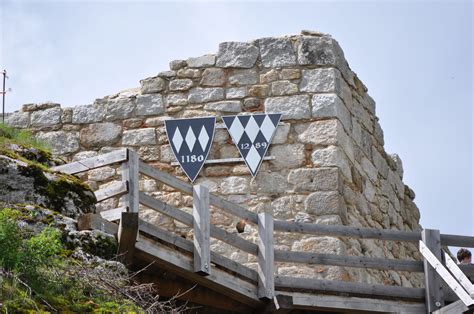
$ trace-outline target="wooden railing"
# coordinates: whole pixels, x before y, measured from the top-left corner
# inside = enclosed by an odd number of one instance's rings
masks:
[[[119,243],[119,251],[128,262],[132,259],[135,248],[147,251],[146,245],[136,242],[138,231],[193,255],[193,271],[204,276],[209,276],[213,271],[211,265],[227,270],[239,277],[256,285],[258,298],[272,299],[275,295],[275,290],[303,290],[333,292],[384,298],[399,298],[411,300],[426,301],[427,307],[431,310],[439,307],[443,302],[441,283],[428,264],[424,261],[390,259],[360,256],[347,256],[306,252],[287,251],[274,249],[274,232],[284,232],[317,235],[418,243],[422,239],[431,251],[441,254],[442,246],[455,246],[474,247],[474,237],[443,234],[436,230],[425,229],[421,232],[377,229],[336,225],[325,225],[274,220],[271,212],[254,213],[239,205],[224,199],[212,193],[203,185],[194,185],[180,180],[141,161],[133,150],[121,149],[110,153],[57,167],[54,170],[75,174],[115,163],[121,163],[122,182],[94,192],[98,201],[124,194],[126,206],[105,211],[99,214],[108,221],[121,221],[118,233]],[[425,276],[425,288],[417,288],[293,277],[275,275],[275,262],[312,264],[413,272],[423,272]],[[192,215],[149,195],[139,191],[139,174],[149,177],[186,194],[193,196],[193,211]],[[214,206],[258,226],[258,244],[251,242],[210,223],[210,206]],[[138,218],[139,204],[147,207],[193,228],[194,238],[192,242]],[[238,249],[257,257],[259,267],[256,271],[210,250],[210,237],[224,242]],[[468,275],[474,275],[474,266],[465,266],[461,269]]]

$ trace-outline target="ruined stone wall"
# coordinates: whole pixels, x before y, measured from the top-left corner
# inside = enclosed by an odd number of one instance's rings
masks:
[[[340,224],[402,230],[420,230],[418,209],[413,202],[414,194],[403,182],[402,164],[397,155],[388,155],[384,149],[383,133],[375,113],[375,102],[367,93],[367,89],[348,65],[339,44],[327,34],[303,32],[299,35],[276,38],[264,38],[249,42],[226,42],[219,45],[218,53],[170,62],[170,70],[140,81],[141,87],[98,99],[92,105],[62,108],[57,104],[27,104],[21,111],[10,114],[6,120],[13,126],[33,129],[38,138],[50,143],[55,153],[71,160],[78,160],[123,147],[135,149],[142,158],[154,166],[186,180],[178,166],[172,166],[173,157],[167,141],[163,123],[165,119],[254,112],[283,113],[283,125],[279,126],[268,155],[275,156],[276,160],[264,161],[257,176],[252,178],[244,163],[205,165],[196,183],[206,184],[212,192],[243,205],[256,212],[270,206],[276,219],[324,224]],[[279,249],[406,259],[419,258],[415,244],[283,234],[279,234],[275,240]],[[287,275],[414,286],[421,285],[421,275],[390,271],[377,271],[336,267],[278,264],[277,273]],[[144,177],[141,183],[142,190],[190,212],[193,199]],[[209,158],[216,159],[240,156],[225,128],[217,128]],[[94,189],[103,187],[120,178],[115,167],[89,171],[84,177]],[[211,248],[251,267],[257,267],[255,258],[215,240]],[[180,233],[191,238],[190,228],[145,209],[140,213],[155,223]],[[212,222],[234,233],[237,219],[213,208]],[[119,200],[111,199],[98,205],[98,211],[119,206]],[[255,242],[257,233],[253,226],[247,225],[243,236]]]

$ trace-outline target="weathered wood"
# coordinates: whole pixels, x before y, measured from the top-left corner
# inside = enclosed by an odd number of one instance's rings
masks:
[[[296,222],[290,222],[278,220],[274,220],[274,230],[284,232],[293,232],[307,234],[321,235],[330,236],[351,237],[367,239],[375,239],[396,241],[415,242],[419,241],[422,235],[418,232],[412,232],[393,230],[378,229],[335,225],[327,225]]]
[[[113,221],[120,220],[122,212],[127,212],[127,207],[125,206],[121,206],[123,207],[120,207],[108,210],[103,211],[99,213],[101,217],[109,221]]]
[[[192,185],[186,182],[180,180],[165,172],[158,170],[142,161],[139,161],[139,167],[140,173],[159,181],[165,184],[185,193],[192,196]]]
[[[419,261],[402,260],[378,258],[359,256],[346,256],[330,254],[323,254],[308,252],[300,252],[279,250],[275,250],[275,261],[281,262],[314,264],[323,265],[339,266],[363,268],[369,268],[385,270],[407,271],[418,272],[424,272],[423,262]]]
[[[465,264],[460,264],[462,265],[458,265],[458,266],[463,272],[466,276],[474,278],[474,265],[472,264],[469,265]]]
[[[447,253],[443,251],[446,267],[452,274],[457,281],[461,284],[471,297],[474,297],[474,286],[469,279]]]
[[[427,284],[430,284],[437,287],[438,283],[434,280],[438,280],[441,277],[455,293],[463,303],[467,306],[474,304],[474,301],[471,297],[442,264],[440,260],[434,253],[425,243],[424,241],[419,241],[419,247],[420,251],[429,267],[431,269],[435,272],[433,275],[425,273],[425,277],[430,276],[430,279],[425,279],[427,289],[432,287]],[[444,299],[440,300],[432,296],[438,291],[433,291],[430,295],[426,297],[427,309],[428,305],[432,304],[430,308],[434,310],[429,312],[433,312],[444,306]],[[428,234],[425,237],[429,242],[433,243],[436,239],[436,230],[429,230]],[[439,304],[443,301],[441,305]],[[436,274],[437,273],[439,277]]]
[[[122,164],[121,166],[122,182],[127,182],[128,186],[128,192],[126,196],[124,201],[127,205],[128,211],[134,213],[138,213],[139,209],[139,158],[137,153],[131,149],[127,149],[127,162]]]
[[[190,253],[194,252],[193,251],[193,244],[192,242],[170,232],[157,227],[145,221],[141,220],[139,222],[139,229],[143,232],[156,238],[162,241],[173,245]],[[256,283],[258,279],[256,271],[245,266],[241,264],[229,259],[215,252],[211,251],[211,261],[215,264],[250,280]]]
[[[210,196],[210,204],[216,207],[220,208],[229,213],[240,218],[245,219],[250,222],[256,225],[258,221],[257,214],[252,212],[237,204],[231,202],[222,198],[211,193]]]
[[[364,313],[369,313],[373,312],[378,313],[399,313],[426,314],[426,308],[424,304],[420,302],[419,303],[388,300],[377,299],[346,296],[341,296],[318,294],[296,293],[288,293],[292,298],[292,308],[296,310],[323,311],[344,311],[344,313],[352,313],[360,311]]]
[[[210,222],[209,199],[209,192],[208,188],[202,185],[195,185],[193,188],[193,226],[194,236],[193,240],[194,246],[194,271],[204,275],[209,275],[211,270],[210,264],[211,260],[210,253]]]
[[[442,283],[439,277],[437,276],[436,271],[430,264],[430,262],[425,258],[423,262],[424,263],[424,267],[426,294],[426,306],[428,311],[432,312],[444,306],[444,301]],[[424,229],[422,232],[422,240],[419,244],[424,243],[426,246],[439,261],[441,261],[441,249],[440,234],[439,230]]]
[[[128,187],[127,182],[116,182],[102,189],[95,191],[94,193],[98,202],[100,202],[113,197],[120,196],[128,192]]]
[[[146,206],[183,223],[188,226],[192,227],[193,220],[193,216],[180,210],[175,207],[164,202],[160,200],[149,196],[141,192],[140,192],[139,196],[141,204]],[[210,235],[215,238],[227,243],[245,252],[252,254],[256,256],[258,251],[257,245],[239,237],[239,236],[228,232],[213,225],[210,225]]]
[[[274,295],[274,256],[273,233],[273,218],[271,213],[267,212],[258,214],[258,233],[259,237],[258,246],[258,273],[259,277],[258,284],[258,294],[259,298],[273,299]]]
[[[58,171],[70,174],[74,174],[90,170],[104,166],[124,161],[127,159],[127,154],[126,149],[121,149],[115,151],[98,156],[89,158],[59,166],[54,167],[50,168],[54,171]]]
[[[460,300],[457,301],[452,303],[439,309],[439,310],[434,311],[433,314],[458,314],[463,313],[469,310],[469,308]]]
[[[474,237],[472,236],[453,235],[449,234],[442,234],[440,235],[441,241],[441,245],[446,246],[465,247],[474,248]]]
[[[257,296],[256,286],[248,282],[215,267],[209,276],[201,276],[194,272],[193,262],[191,257],[173,249],[165,246],[159,246],[152,242],[142,237],[136,244],[136,249],[138,250],[137,257],[144,258],[149,255],[148,261],[153,261],[157,264],[173,272],[182,277],[195,282],[198,284],[211,288],[218,292],[229,296],[239,301],[252,306],[257,306],[262,305]],[[140,254],[140,251],[146,254],[146,255]]]
[[[77,221],[77,227],[78,231],[87,230],[99,230],[112,235],[117,235],[118,231],[118,225],[110,222],[101,217],[100,214],[88,213],[80,216]]]
[[[244,158],[240,158],[236,157],[238,158],[233,158],[213,159],[206,159],[208,160],[204,161],[204,164],[212,164],[229,163],[233,163],[244,162]],[[273,160],[275,160],[275,156],[267,156],[263,158],[264,161]],[[171,166],[177,166],[180,164],[177,162],[173,162],[172,161]]]
[[[120,222],[118,234],[118,241],[119,245],[118,250],[118,254],[120,258],[125,264],[129,264],[132,260],[133,255],[135,247],[135,243],[137,239],[138,229],[138,213],[123,212]]]
[[[377,284],[359,283],[331,280],[323,280],[307,278],[301,278],[282,276],[275,276],[275,286],[276,290],[285,288],[286,289],[295,289],[313,291],[321,291],[342,293],[346,293],[354,295],[365,295],[373,297],[378,296],[382,297],[401,298],[415,300],[423,300],[425,297],[425,289],[394,286],[376,285]]]

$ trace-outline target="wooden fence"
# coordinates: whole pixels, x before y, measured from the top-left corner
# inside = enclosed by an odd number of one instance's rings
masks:
[[[437,230],[426,229],[421,232],[377,229],[337,225],[325,225],[274,220],[271,212],[254,213],[241,206],[213,194],[203,185],[194,185],[180,180],[141,161],[133,150],[121,149],[107,154],[56,167],[55,170],[74,174],[116,163],[121,163],[122,181],[95,192],[98,201],[123,195],[126,206],[101,212],[100,216],[109,221],[121,220],[118,230],[119,250],[127,261],[131,261],[136,248],[151,254],[157,250],[144,242],[136,241],[139,232],[189,253],[193,258],[193,271],[203,276],[211,276],[214,269],[223,269],[257,287],[257,297],[261,299],[271,299],[275,297],[275,291],[305,291],[329,293],[341,293],[357,296],[369,296],[373,298],[388,298],[403,299],[425,303],[428,311],[433,311],[444,305],[442,285],[432,268],[424,261],[390,259],[360,256],[349,256],[280,250],[274,248],[274,232],[285,232],[316,235],[417,243],[422,239],[428,248],[441,259],[442,246],[453,246],[474,247],[474,237],[442,234]],[[304,278],[275,275],[275,262],[325,265],[425,273],[425,288],[418,288]],[[139,175],[151,178],[186,194],[193,196],[193,213],[189,214],[173,206],[139,191]],[[210,206],[214,206],[258,226],[258,244],[253,243],[210,223]],[[192,242],[140,219],[138,215],[140,204],[193,228],[194,238]],[[257,257],[259,267],[256,271],[210,250],[210,238],[214,238]],[[244,294],[251,294],[251,289],[244,285],[237,285],[225,280],[221,280],[223,284]],[[469,277],[474,275],[474,266],[465,266],[461,268]]]

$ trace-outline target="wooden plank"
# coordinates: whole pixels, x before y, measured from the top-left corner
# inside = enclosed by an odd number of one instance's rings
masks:
[[[430,264],[430,262],[425,258],[423,262],[424,266],[426,294],[426,306],[428,311],[432,312],[444,306],[444,300],[442,284],[440,278],[437,276],[436,271]],[[440,234],[439,230],[425,229],[422,232],[422,241],[419,243],[423,243],[434,255],[437,260],[441,261],[441,251]]]
[[[464,289],[455,279],[443,265],[440,261],[424,242],[425,241],[419,241],[419,247],[420,251],[424,258],[427,264],[436,272],[434,275],[438,279],[436,273],[441,277],[456,294],[463,303],[467,306],[474,305],[474,300],[470,296]],[[440,305],[434,304],[430,307],[434,310],[430,312],[433,312],[444,306],[444,304]],[[427,309],[429,304],[438,301],[430,296],[430,302],[427,302]],[[428,280],[430,284],[433,282]],[[427,236],[428,240],[430,238]],[[435,293],[436,291],[432,292]]]
[[[110,185],[105,188],[95,191],[94,193],[98,202],[100,202],[113,197],[120,196],[128,192],[128,187],[127,182],[117,182]]]
[[[309,252],[300,252],[279,250],[275,250],[275,261],[282,262],[312,264],[325,265],[340,266],[362,268],[369,268],[385,270],[407,271],[416,272],[424,272],[423,262],[419,261],[401,260],[368,257],[362,256],[345,256],[330,254],[321,254]]]
[[[435,311],[433,314],[456,314],[463,313],[469,310],[469,309],[461,300],[457,300],[459,301],[454,302]]]
[[[77,227],[78,231],[87,230],[99,230],[112,235],[116,236],[118,232],[118,225],[110,222],[101,217],[100,214],[88,213],[80,216],[77,220]]]
[[[141,220],[139,222],[139,230],[160,240],[168,243],[178,247],[190,253],[194,252],[193,251],[193,244],[192,242],[170,232],[163,229],[157,227],[145,221]],[[256,283],[258,280],[256,271],[240,264],[221,255],[215,252],[211,251],[210,253],[211,257],[211,261],[215,264],[220,266],[231,271]]]
[[[454,277],[463,287],[468,293],[471,297],[474,297],[474,286],[469,279],[447,253],[443,251],[445,262],[446,268],[452,273]]]
[[[393,298],[402,298],[414,300],[423,300],[425,297],[425,289],[394,286],[389,286],[364,283],[359,283],[331,280],[323,280],[308,278],[302,278],[282,276],[275,276],[275,287],[277,290],[282,288],[291,289],[296,289],[312,291],[319,291],[345,293],[355,295],[365,295],[373,297],[377,296]]]
[[[119,242],[118,252],[119,258],[126,264],[131,263],[133,256],[135,247],[135,243],[137,239],[138,229],[138,213],[124,212],[123,211],[118,233],[118,244]]]
[[[220,208],[229,213],[233,215],[246,220],[256,225],[257,225],[258,221],[257,214],[252,212],[241,206],[224,199],[211,193],[210,196],[210,205]]]
[[[191,227],[193,226],[193,216],[182,211],[173,206],[166,203],[160,200],[149,196],[144,193],[140,192],[139,197],[141,204],[179,221]],[[235,234],[230,233],[211,224],[210,229],[210,235],[215,238],[227,243],[245,252],[252,254],[256,256],[258,251],[257,245],[242,238]]]
[[[140,160],[139,163],[139,169],[140,173],[159,181],[165,184],[185,193],[192,196],[192,185],[186,182],[180,180],[176,178],[169,174],[159,170],[151,166]]]
[[[210,222],[209,199],[209,192],[208,188],[202,185],[195,185],[193,188],[193,225],[194,235],[193,239],[194,247],[193,254],[194,252],[194,271],[204,275],[210,275],[210,264],[211,260],[210,253]]]
[[[122,181],[128,183],[128,193],[126,196],[124,201],[127,205],[128,211],[134,213],[138,213],[139,209],[139,158],[137,153],[131,149],[127,149],[128,157],[127,162],[122,164],[121,167]]]
[[[259,237],[258,246],[258,273],[259,277],[258,284],[258,297],[260,298],[273,299],[274,295],[274,255],[273,248],[274,250],[273,241],[273,219],[272,214],[268,212],[258,214],[258,233]]]
[[[127,153],[126,149],[121,149],[112,152],[97,156],[70,163],[63,165],[50,168],[54,171],[58,171],[70,174],[74,174],[90,170],[104,166],[123,161],[127,159]]]
[[[173,249],[163,246],[159,246],[151,241],[141,237],[136,244],[136,249],[144,253],[149,256],[148,261],[153,261],[157,264],[180,276],[204,286],[211,288],[217,292],[222,293],[251,306],[262,306],[261,302],[257,297],[257,290],[255,285],[217,268],[213,268],[210,276],[201,276],[194,272],[193,262],[191,257]],[[142,258],[146,257],[138,252],[138,257]]]
[[[121,206],[123,207],[120,207],[108,210],[103,211],[98,214],[100,214],[102,218],[106,219],[108,221],[113,221],[120,220],[122,211],[123,212],[125,212],[127,211],[127,207],[125,206]]]
[[[466,247],[470,248],[474,248],[474,237],[472,236],[453,235],[449,234],[442,234],[440,235],[441,241],[441,245],[446,246]]]
[[[424,304],[420,302],[403,302],[399,300],[384,300],[380,299],[330,295],[318,294],[296,293],[288,293],[292,298],[292,308],[296,310],[303,310],[316,311],[321,310],[325,311],[327,310],[348,312],[352,313],[360,311],[364,313],[399,313],[426,314],[426,308]]]
[[[244,159],[242,158],[236,157],[238,158],[233,158],[213,159],[209,159],[205,161],[204,160],[204,164],[211,164],[230,163],[235,163],[244,162]],[[276,158],[275,156],[267,156],[263,158],[264,161],[273,160],[277,159]],[[171,162],[171,166],[177,166],[180,164],[177,162]]]
[[[284,232],[293,232],[307,234],[321,235],[330,236],[351,237],[367,239],[375,239],[396,241],[415,242],[419,241],[422,235],[418,232],[411,232],[395,230],[391,230],[368,228],[344,226],[340,225],[327,225],[296,222],[290,222],[278,220],[274,220],[274,230]]]

